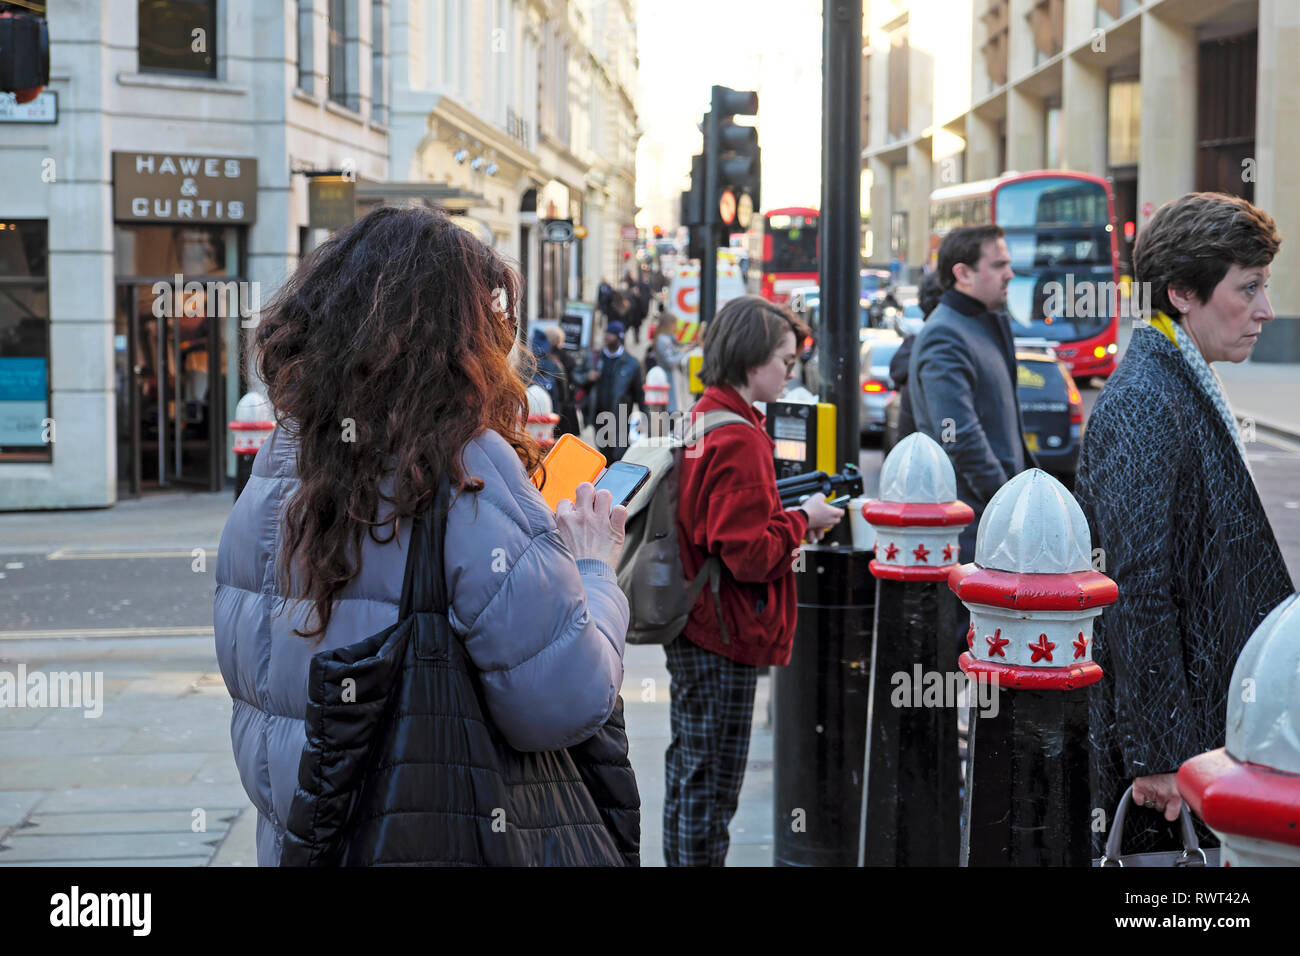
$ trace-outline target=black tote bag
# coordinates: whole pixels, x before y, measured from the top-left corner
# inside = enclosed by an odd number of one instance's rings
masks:
[[[412,529],[398,622],[360,642],[314,655],[310,666],[307,736],[281,854],[281,866],[431,865],[435,866],[636,865],[639,836],[639,800],[629,762],[620,698],[611,719],[593,738],[567,750],[539,753],[516,751],[508,745],[488,715],[476,668],[450,625],[442,559],[449,489],[444,481],[430,515],[418,517]]]

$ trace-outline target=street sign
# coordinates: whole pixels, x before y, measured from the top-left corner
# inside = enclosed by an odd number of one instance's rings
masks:
[[[736,215],[737,223],[743,230],[749,228],[753,213],[753,201],[750,195],[746,192],[741,195],[738,201]]]
[[[723,191],[720,197],[719,204],[720,217],[723,224],[730,225],[735,219],[737,208],[735,193],[728,189]]]
[[[571,242],[574,238],[574,227],[571,220],[557,220],[547,220],[542,228],[542,236],[544,242],[557,244]]]

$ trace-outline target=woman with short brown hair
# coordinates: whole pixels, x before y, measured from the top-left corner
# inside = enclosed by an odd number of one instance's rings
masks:
[[[1292,589],[1290,577],[1253,482],[1243,441],[1212,362],[1244,362],[1273,312],[1266,290],[1270,264],[1282,242],[1271,216],[1241,198],[1217,193],[1192,193],[1162,206],[1137,239],[1134,262],[1137,292],[1153,307],[1149,324],[1137,323],[1123,360],[1098,398],[1085,430],[1075,491],[1120,597],[1095,623],[1093,656],[1106,674],[1089,697],[1095,805],[1110,817],[1130,782],[1139,810],[1130,815],[1125,852],[1182,847],[1174,827],[1181,803],[1174,776],[1184,760],[1224,745],[1227,700],[1233,664],[1256,626]],[[1218,845],[1208,830],[1202,829],[1202,845]]]

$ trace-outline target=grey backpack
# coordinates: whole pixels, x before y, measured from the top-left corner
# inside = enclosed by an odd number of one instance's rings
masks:
[[[711,584],[714,608],[726,643],[728,639],[718,599],[721,563],[718,556],[710,554],[693,581],[686,580],[680,555],[676,521],[679,499],[681,464],[688,447],[718,427],[739,423],[754,427],[746,418],[728,411],[717,410],[701,414],[683,437],[671,436],[638,439],[627,451],[621,460],[650,468],[650,477],[629,504],[624,547],[616,572],[618,584],[628,599],[630,611],[627,644],[667,644],[680,634],[705,583]]]

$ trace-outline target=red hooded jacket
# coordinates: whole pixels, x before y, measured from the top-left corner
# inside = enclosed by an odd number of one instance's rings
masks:
[[[722,567],[719,598],[729,640],[724,643],[710,588],[706,584],[688,619],[683,635],[695,644],[739,663],[760,666],[788,664],[798,614],[793,566],[808,523],[804,511],[784,511],[777,492],[773,459],[774,443],[765,430],[765,418],[730,385],[710,386],[693,409],[693,418],[707,411],[724,409],[746,417],[755,427],[733,424],[715,429],[683,456],[678,513],[678,533],[685,575],[692,580],[711,553],[721,557]]]

